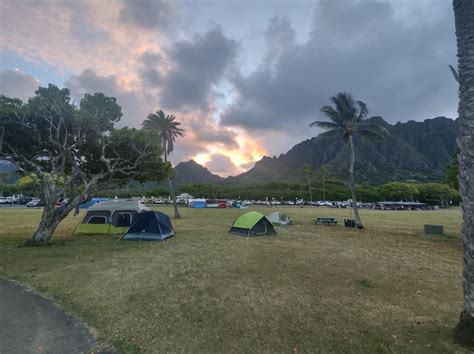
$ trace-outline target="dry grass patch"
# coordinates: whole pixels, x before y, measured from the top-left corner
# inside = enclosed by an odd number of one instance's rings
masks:
[[[52,297],[96,328],[100,336],[124,352],[431,352],[463,352],[462,348],[452,343],[450,332],[457,320],[462,305],[461,276],[460,209],[424,212],[361,211],[367,229],[362,231],[328,226],[314,226],[311,220],[316,216],[337,216],[341,224],[350,211],[322,208],[278,208],[294,220],[296,225],[276,228],[279,236],[248,239],[227,233],[233,220],[246,210],[214,210],[182,209],[183,219],[172,220],[178,236],[163,242],[119,242],[111,236],[70,236],[80,217],[69,217],[58,230],[54,246],[42,248],[16,248],[31,234],[41,211],[0,209],[0,275],[25,283]],[[446,236],[428,237],[423,234],[423,223],[444,223]],[[274,210],[268,208],[256,209],[267,214]]]

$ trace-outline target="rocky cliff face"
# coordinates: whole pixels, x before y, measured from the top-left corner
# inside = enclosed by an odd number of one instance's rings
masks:
[[[456,153],[456,140],[457,121],[443,117],[438,117],[420,122],[412,121],[391,125],[379,118],[375,118],[374,122],[385,126],[390,131],[390,136],[382,143],[377,143],[355,136],[357,181],[362,182],[385,182],[393,180],[401,180],[434,181],[442,179],[447,165]],[[265,157],[256,163],[254,168],[238,176],[229,178],[228,182],[237,184],[270,181],[299,181],[303,179],[302,166],[307,163],[315,170],[326,164],[334,175],[343,179],[347,177],[348,151],[348,146],[336,137],[331,137],[321,134],[316,137],[302,142],[296,145],[285,154],[273,158]]]

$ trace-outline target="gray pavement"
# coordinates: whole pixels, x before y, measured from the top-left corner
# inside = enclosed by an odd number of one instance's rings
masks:
[[[67,313],[51,301],[35,293],[29,289],[0,278],[0,353],[49,353],[87,353],[97,346],[96,340],[85,325],[75,317]]]

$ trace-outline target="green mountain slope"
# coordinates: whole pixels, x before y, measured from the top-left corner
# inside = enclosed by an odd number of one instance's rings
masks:
[[[390,136],[382,143],[375,143],[356,136],[355,140],[356,154],[356,177],[359,182],[378,183],[396,180],[401,181],[413,180],[420,181],[438,181],[443,179],[446,166],[450,162],[456,151],[456,136],[457,122],[443,116],[419,122],[412,121],[391,125],[379,118],[373,118],[374,122],[384,125],[390,131]],[[331,137],[321,134],[314,138],[306,140],[296,145],[285,154],[273,158],[265,157],[256,163],[254,168],[238,176],[229,178],[225,181],[234,184],[239,184],[269,181],[303,181],[302,166],[307,163],[315,170],[323,165],[327,165],[334,176],[343,179],[347,178],[348,154],[348,146],[336,137]]]

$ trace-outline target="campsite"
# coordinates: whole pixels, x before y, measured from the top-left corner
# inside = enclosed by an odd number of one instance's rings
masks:
[[[72,235],[85,214],[84,210],[75,217],[70,214],[58,228],[51,247],[17,248],[18,244],[30,237],[41,215],[41,209],[0,209],[0,275],[32,287],[78,316],[94,329],[100,340],[112,344],[119,352],[370,352],[462,352],[466,350],[452,342],[451,333],[459,311],[459,302],[445,300],[459,298],[462,292],[459,276],[461,270],[459,232],[461,218],[459,208],[431,211],[401,211],[361,210],[368,226],[366,230],[314,225],[311,219],[317,216],[335,216],[341,221],[348,216],[348,209],[272,207],[256,207],[248,209],[181,209],[182,219],[171,219],[176,236],[157,242],[120,242],[118,235]],[[249,210],[268,214],[275,210],[291,217],[293,226],[274,226],[277,234],[250,238],[228,233],[233,221]],[[427,222],[445,224],[445,235],[424,235],[422,225]],[[168,214],[172,211],[170,207],[150,208]]]
[[[0,354],[77,353],[474,353],[474,0],[425,1],[375,0],[282,0],[250,1],[128,0],[30,1],[0,0]]]

